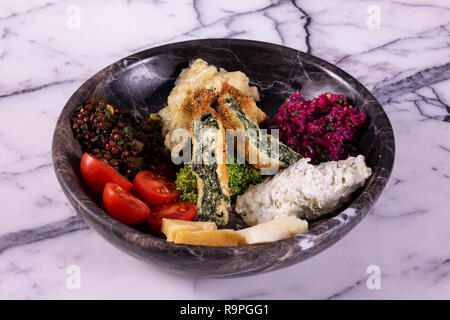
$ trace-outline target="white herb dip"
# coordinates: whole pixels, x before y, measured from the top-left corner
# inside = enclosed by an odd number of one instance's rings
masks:
[[[281,216],[296,216],[302,219],[312,219],[333,211],[349,199],[352,193],[363,185],[373,172],[366,165],[364,156],[360,155],[345,160],[325,162],[318,165],[309,165],[310,158],[302,159],[272,177],[266,179],[259,184],[252,186],[242,195],[237,197],[236,210],[242,217],[245,222],[250,226],[269,221]]]

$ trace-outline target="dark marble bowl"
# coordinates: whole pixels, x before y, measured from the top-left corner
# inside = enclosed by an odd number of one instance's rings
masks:
[[[256,274],[289,266],[311,257],[332,245],[350,231],[367,213],[374,204],[388,181],[394,161],[394,137],[390,123],[382,107],[368,90],[354,78],[337,67],[318,58],[290,48],[263,42],[229,39],[210,39],[175,43],[146,50],[127,57],[103,69],[83,84],[71,97],[62,111],[54,133],[52,150],[53,162],[57,177],[66,196],[84,220],[110,243],[133,256],[152,262],[169,271],[203,277],[232,277]],[[367,114],[370,122],[360,141],[359,150],[366,158],[367,165],[373,169],[373,175],[361,190],[355,193],[350,202],[345,207],[326,218],[310,223],[310,230],[306,233],[271,243],[228,248],[177,245],[119,222],[107,215],[101,206],[101,202],[89,192],[80,178],[79,165],[82,152],[71,131],[70,120],[75,108],[89,97],[106,98],[110,104],[123,108],[128,108],[143,115],[156,111],[163,107],[181,69],[187,67],[190,60],[201,58],[212,64],[230,71],[240,70],[245,73],[264,96],[259,105],[269,116],[273,116],[288,95],[300,89],[307,98],[326,92],[342,93],[353,100],[355,106]]]

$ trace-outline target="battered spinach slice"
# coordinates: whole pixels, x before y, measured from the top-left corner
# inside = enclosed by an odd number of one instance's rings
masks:
[[[286,167],[300,160],[301,156],[282,142],[270,135],[262,132],[257,124],[250,119],[242,110],[231,96],[227,96],[224,101],[229,109],[236,117],[241,124],[241,129],[245,130],[246,138],[250,147],[255,148],[259,155],[269,160],[279,161],[282,166]]]
[[[224,153],[219,144],[223,138],[223,129],[219,124],[217,119],[213,114],[209,113],[201,116],[198,122],[193,124],[193,152],[194,160],[191,165],[192,171],[197,179],[198,196],[197,203],[198,210],[197,219],[200,221],[206,221],[215,222],[217,226],[222,227],[228,223],[228,213],[227,209],[230,205],[230,199],[228,187],[228,173],[226,167]]]

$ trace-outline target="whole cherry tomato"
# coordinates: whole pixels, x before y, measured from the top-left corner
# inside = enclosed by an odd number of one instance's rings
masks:
[[[85,152],[81,160],[80,169],[83,180],[89,187],[93,191],[98,194],[101,195],[105,186],[107,182],[112,182],[116,183],[121,186],[124,190],[129,191],[132,187],[132,183],[125,178],[117,171],[112,167],[94,156]]]
[[[103,203],[108,213],[119,221],[126,224],[136,224],[148,218],[151,213],[150,208],[142,201],[115,183],[109,183],[106,184],[103,193]]]

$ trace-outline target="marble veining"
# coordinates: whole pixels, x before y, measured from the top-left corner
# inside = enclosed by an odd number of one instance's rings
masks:
[[[449,38],[450,9],[446,1],[344,1],[336,2],[298,1],[263,1],[255,2],[229,1],[213,5],[208,1],[177,1],[176,9],[170,2],[124,1],[115,3],[47,0],[39,0],[27,3],[6,0],[0,8],[0,106],[6,113],[0,120],[0,190],[6,195],[0,204],[0,298],[180,298],[271,299],[412,298],[450,298],[450,269],[448,251],[443,243],[449,242],[448,214],[450,183],[448,165],[450,158],[449,129]],[[96,72],[124,56],[158,45],[183,40],[221,37],[253,39],[282,44],[313,54],[337,65],[359,80],[371,90],[390,118],[396,138],[396,163],[387,187],[369,215],[344,238],[335,245],[311,259],[286,269],[252,277],[224,280],[209,280],[171,275],[143,262],[131,258],[108,244],[79,220],[59,187],[51,165],[50,142],[56,120],[63,106],[75,89]],[[82,274],[81,290],[68,290],[66,267],[79,264]],[[368,290],[366,268],[378,264],[382,273],[380,290]],[[377,5],[380,10],[380,29],[371,29],[366,26],[369,5]],[[67,28],[68,8],[77,4],[81,13],[80,29]],[[100,26],[98,15],[120,17]],[[163,21],[166,28],[158,28]]]

